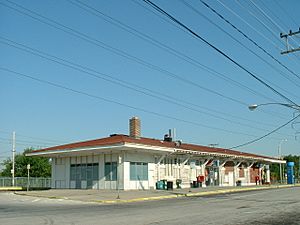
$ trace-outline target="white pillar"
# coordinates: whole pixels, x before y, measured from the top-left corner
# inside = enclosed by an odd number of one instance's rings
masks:
[[[238,174],[237,170],[240,165],[242,162],[240,162],[236,161],[235,163],[234,161],[234,165],[233,176],[234,174],[233,179],[233,183],[234,181],[233,186],[236,186],[237,178],[238,178]]]
[[[266,165],[266,183],[269,184],[270,184],[271,180],[270,179],[270,169],[269,165]]]
[[[223,173],[224,165],[226,164],[227,160],[223,161],[222,162],[220,161],[218,169],[218,176],[219,182],[219,186],[223,186],[223,180],[224,176],[223,176],[224,174]]]
[[[251,171],[250,170],[254,163],[255,162],[251,162],[247,164],[247,169],[246,167],[247,174],[247,178],[246,176],[247,181],[247,185],[250,185],[251,183]]]

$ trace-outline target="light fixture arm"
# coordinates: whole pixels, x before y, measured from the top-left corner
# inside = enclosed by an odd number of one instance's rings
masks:
[[[249,110],[253,111],[257,108],[261,106],[268,105],[280,105],[286,107],[291,108],[295,110],[300,111],[300,105],[294,104],[278,103],[264,103],[262,104],[256,104],[250,105],[248,106]]]

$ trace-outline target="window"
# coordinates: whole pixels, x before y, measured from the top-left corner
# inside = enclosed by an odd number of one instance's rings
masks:
[[[82,180],[86,180],[87,179],[86,172],[86,168],[87,168],[86,164],[81,164],[81,178]]]
[[[136,162],[131,162],[130,165],[130,180],[148,180],[148,163]]]
[[[108,181],[116,181],[117,179],[117,162],[106,162],[105,165],[105,179]]]
[[[88,164],[71,164],[70,167],[70,180],[98,180],[99,178],[99,174],[98,170],[99,168],[99,164],[97,163],[90,163]]]
[[[98,180],[99,176],[99,167],[98,163],[94,163],[93,166],[93,180]]]
[[[74,165],[71,165],[70,170],[70,180],[76,180],[76,165],[72,164]]]

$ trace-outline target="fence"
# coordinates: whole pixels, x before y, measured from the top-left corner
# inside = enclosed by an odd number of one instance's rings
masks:
[[[29,186],[32,188],[51,188],[51,178],[41,178],[31,177],[33,178],[29,178]],[[27,187],[28,182],[28,178],[26,177],[15,177],[15,186],[20,187]],[[0,187],[8,187],[13,186],[12,183],[12,178],[10,177],[0,177]]]

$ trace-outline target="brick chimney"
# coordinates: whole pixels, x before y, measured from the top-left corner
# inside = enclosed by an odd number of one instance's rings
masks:
[[[132,117],[129,121],[129,133],[130,137],[136,138],[140,138],[141,136],[141,123],[139,118],[137,117]]]

